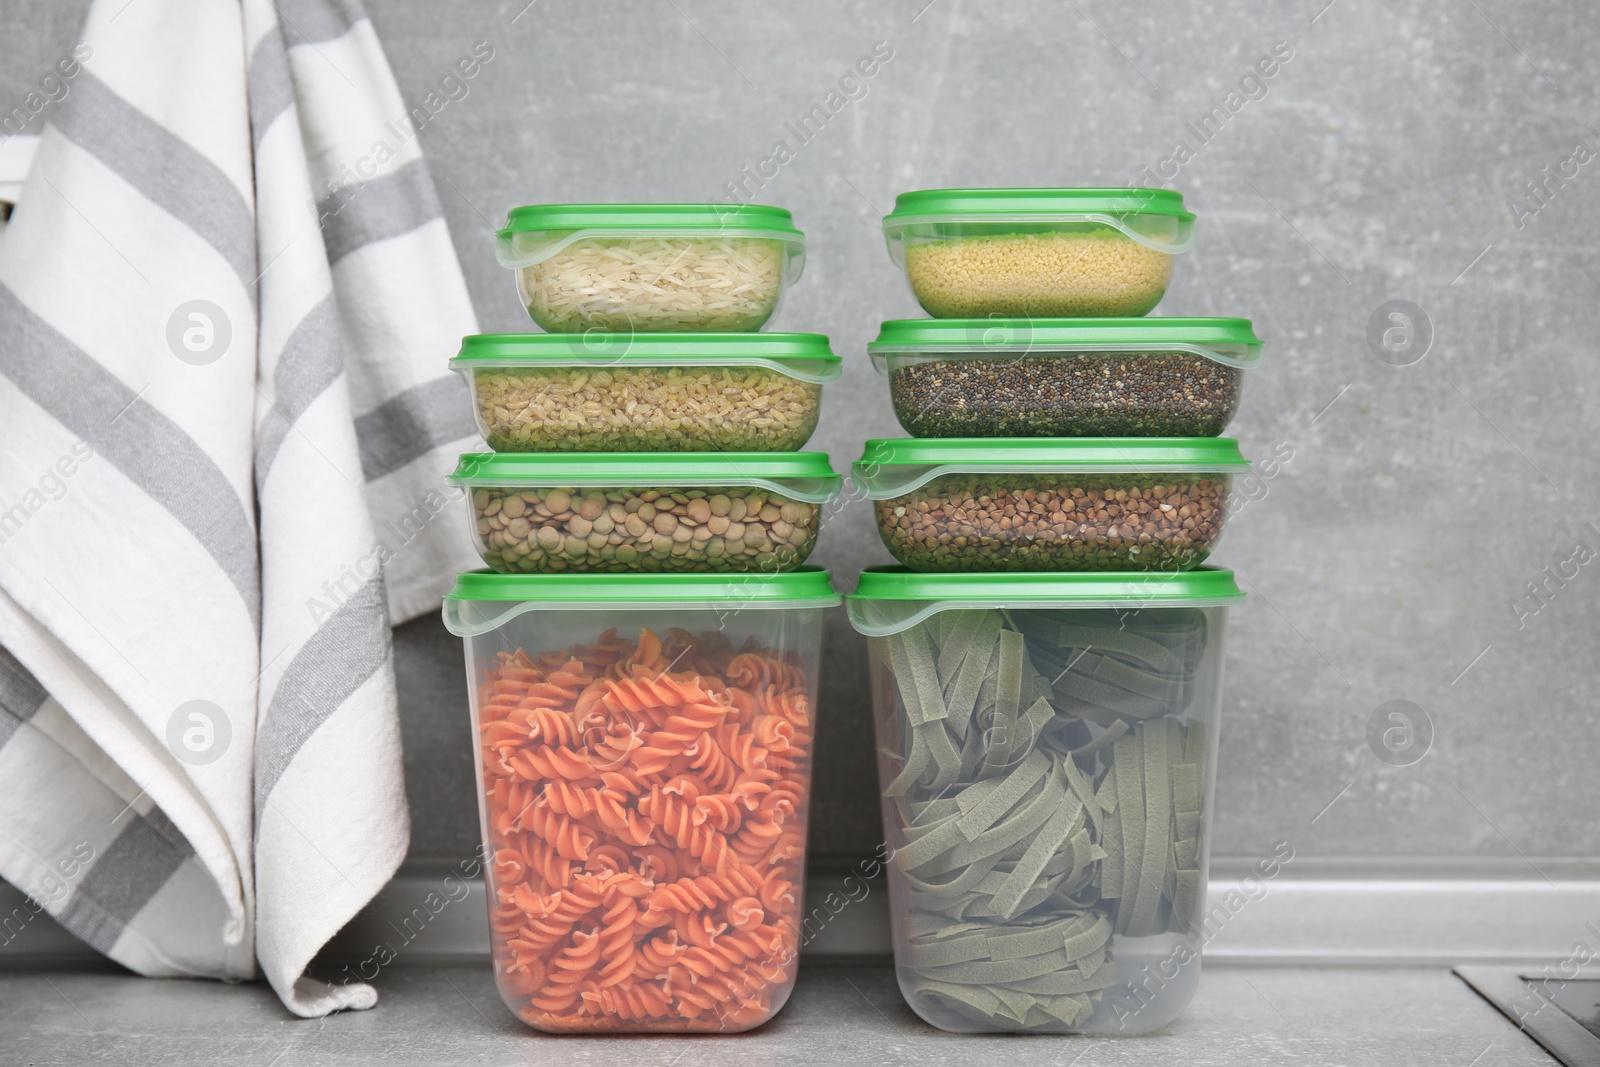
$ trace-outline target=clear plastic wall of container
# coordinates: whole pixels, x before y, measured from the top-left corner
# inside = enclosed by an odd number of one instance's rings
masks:
[[[780,1010],[793,988],[798,962],[815,707],[824,609],[839,602],[822,570],[812,569],[770,577],[719,578],[693,575],[510,577],[483,572],[461,575],[444,608],[447,627],[464,639],[486,856],[494,973],[504,1003],[528,1025],[550,1033],[651,1032],[733,1033],[759,1026]]]
[[[1243,599],[1230,572],[1206,569],[1173,576],[1085,575],[924,575],[889,568],[867,572],[848,603],[853,624],[869,636],[871,673],[897,977],[906,1001],[926,1022],[949,1031],[1139,1034],[1175,1019],[1193,995],[1200,975],[1209,833],[1228,605]]]

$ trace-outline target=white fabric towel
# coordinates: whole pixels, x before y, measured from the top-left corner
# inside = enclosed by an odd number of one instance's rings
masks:
[[[0,246],[0,706],[0,873],[87,943],[141,974],[242,979],[262,972],[291,1011],[307,1017],[375,1002],[370,986],[308,980],[307,962],[391,877],[409,843],[389,625],[435,608],[451,573],[474,563],[460,506],[440,480],[458,453],[476,442],[466,390],[444,365],[474,321],[463,279],[403,101],[369,20],[352,0],[95,0],[66,97],[51,108],[36,160]]]

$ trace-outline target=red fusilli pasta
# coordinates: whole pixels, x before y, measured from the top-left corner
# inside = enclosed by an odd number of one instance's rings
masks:
[[[672,629],[662,638],[646,629],[632,642],[609,631],[591,644],[560,652],[503,654],[478,689],[480,751],[492,861],[489,871],[496,971],[502,992],[527,1023],[556,1032],[608,1030],[705,1031],[744,1029],[771,1016],[774,995],[789,988],[797,961],[812,725],[810,679],[800,663],[749,643],[735,650],[723,636]]]

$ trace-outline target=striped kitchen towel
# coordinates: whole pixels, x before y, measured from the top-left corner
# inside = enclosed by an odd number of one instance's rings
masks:
[[[475,437],[466,390],[444,367],[474,316],[414,130],[371,23],[352,0],[95,0],[17,207],[0,248],[0,694],[0,873],[87,943],[143,975],[267,977],[288,1008],[305,1017],[374,1003],[371,987],[307,979],[307,962],[389,879],[409,844],[389,625],[434,608],[450,574],[473,561],[459,503],[440,477]]]

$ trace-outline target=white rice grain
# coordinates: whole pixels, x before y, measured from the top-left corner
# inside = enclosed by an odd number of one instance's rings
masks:
[[[519,285],[530,314],[541,327],[552,332],[575,332],[590,328],[660,331],[686,330],[745,331],[759,329],[775,310],[781,288],[784,260],[782,242],[764,238],[670,237],[662,238],[587,238],[573,243],[545,261],[518,269]]]

